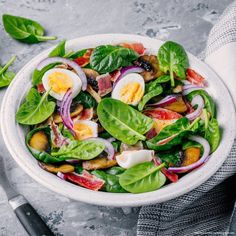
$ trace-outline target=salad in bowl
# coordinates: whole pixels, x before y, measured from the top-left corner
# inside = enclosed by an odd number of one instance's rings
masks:
[[[208,85],[206,79],[197,71],[190,68],[187,54],[182,46],[174,42],[169,41],[162,44],[158,51],[157,56],[153,54],[139,42],[121,42],[117,44],[107,44],[76,51],[64,49],[66,42],[62,41],[50,52],[48,56],[37,65],[32,75],[32,86],[16,113],[16,121],[21,125],[26,126],[28,130],[25,136],[25,144],[31,153],[37,160],[40,167],[65,181],[95,191],[104,191],[114,193],[142,193],[156,190],[172,182],[176,182],[185,175],[207,162],[220,143],[220,129],[217,121],[215,103],[211,96],[205,89]]]

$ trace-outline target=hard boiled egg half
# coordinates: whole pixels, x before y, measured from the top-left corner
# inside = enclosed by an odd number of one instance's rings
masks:
[[[119,166],[120,166],[127,169],[130,168],[135,165],[140,164],[138,163],[148,162],[152,161],[152,159],[154,155],[154,151],[152,150],[134,150],[130,151],[124,151],[119,155],[116,156],[116,160]]]
[[[98,124],[95,122],[87,120],[79,120],[74,122],[73,130],[75,131],[76,135],[76,139],[78,140],[82,140],[93,137],[97,137],[98,135]]]
[[[77,74],[72,71],[66,69],[58,68],[54,68],[49,70],[43,75],[42,82],[44,87],[46,91],[50,91],[49,94],[56,99],[61,101],[68,90],[68,89],[72,89],[72,98],[76,97],[79,93],[81,90],[82,84],[81,80]]]
[[[143,77],[139,74],[137,73],[129,73],[120,79],[116,84],[112,92],[112,98],[119,100],[127,104],[132,105],[137,105],[140,101],[142,98],[144,94],[145,84]]]

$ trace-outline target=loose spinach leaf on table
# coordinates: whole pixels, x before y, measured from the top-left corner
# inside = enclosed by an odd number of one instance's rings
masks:
[[[16,114],[16,119],[18,123],[28,125],[33,125],[38,124],[44,121],[50,116],[51,116],[54,111],[56,104],[52,101],[48,101],[48,95],[49,91],[47,92],[42,96],[38,93],[36,89],[32,88],[31,89],[27,95],[23,104],[22,103]]]
[[[105,148],[105,146],[103,142],[93,140],[75,141],[77,140],[73,141],[70,144],[63,146],[57,151],[51,153],[51,156],[56,157],[69,159],[73,159],[88,160],[92,159],[98,156]]]
[[[142,111],[147,102],[154,97],[155,97],[161,94],[163,91],[162,87],[159,85],[158,85],[154,88],[150,89],[150,86],[148,90],[148,91],[142,98],[138,105],[138,110],[141,111]]]
[[[29,44],[41,42],[41,41],[54,40],[56,39],[56,37],[52,37],[44,36],[44,30],[42,26],[37,22],[30,19],[25,18],[17,16],[9,15],[4,14],[2,17],[3,21],[3,24],[6,31],[10,36],[16,39]]]
[[[118,193],[122,193],[127,192],[126,190],[122,188],[119,182],[119,175],[116,175],[110,174],[104,171],[100,170],[95,170],[91,172],[91,173],[99,178],[104,180],[105,182],[105,186],[104,186],[106,191],[109,192]],[[124,173],[124,170],[123,171]]]
[[[174,74],[181,79],[185,79],[186,77],[186,70],[189,65],[188,58],[187,54],[182,46],[174,42],[170,41],[169,41],[165,43],[159,48],[158,55],[157,55],[161,71],[165,73],[169,72],[170,74],[171,86],[174,87],[175,83],[174,78]]]
[[[167,150],[173,147],[174,146],[178,145],[182,142],[182,138],[187,137],[191,134],[195,133],[199,128],[199,119],[201,118],[198,118],[190,124],[189,120],[185,117],[179,119],[174,123],[163,128],[161,132],[153,138],[145,142],[150,149],[159,150]],[[167,141],[163,143],[162,143],[165,139]]]
[[[90,58],[90,64],[92,68],[102,74],[103,74],[114,71],[120,67],[129,66],[132,61],[136,60],[139,56],[134,50],[122,47],[123,46],[102,45],[103,46],[99,46],[94,49]]]
[[[197,95],[201,95],[204,100],[206,110],[211,114],[211,117],[216,118],[216,106],[213,100],[209,94],[204,90],[196,90],[194,91],[193,91],[187,95],[187,99],[191,100],[190,101]]]
[[[5,87],[9,85],[13,79],[15,75],[16,74],[12,71],[8,71],[9,66],[15,61],[16,57],[17,56],[13,56],[5,65],[6,66],[1,67],[0,65],[0,88]]]
[[[97,111],[99,121],[106,131],[110,133],[114,137],[119,140],[125,143],[130,145],[134,145],[137,141],[147,139],[144,135],[148,130],[150,130],[153,125],[152,119],[144,115],[128,105],[118,100],[110,98],[105,98],[98,104]]]
[[[153,191],[158,189],[162,186],[163,186],[166,180],[166,177],[164,176],[160,170],[164,167],[165,163],[158,166],[155,165],[151,162],[146,162],[144,163],[138,164],[128,169],[122,174],[120,175],[119,182],[122,187],[127,191],[133,193],[140,193]]]
[[[217,120],[214,118],[213,118],[209,121],[207,130],[205,130],[205,137],[208,141],[210,145],[211,149],[211,153],[215,151],[217,148],[220,142],[221,137],[220,130]]]

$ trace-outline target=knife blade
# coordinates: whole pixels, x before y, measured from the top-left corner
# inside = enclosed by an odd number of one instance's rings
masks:
[[[10,183],[5,172],[4,163],[3,159],[0,155],[0,184],[5,192],[7,196],[10,207],[11,206],[19,220],[23,226],[30,236],[51,236],[55,235],[52,232],[41,218],[34,208],[30,205],[25,197],[16,192]]]

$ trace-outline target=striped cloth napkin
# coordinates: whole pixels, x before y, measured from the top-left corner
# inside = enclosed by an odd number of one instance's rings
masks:
[[[227,235],[227,232],[232,235],[229,231],[229,225],[230,219],[234,205],[236,194],[236,139],[227,159],[217,173],[206,182],[189,193],[175,199],[159,204],[142,207],[139,214],[137,229],[137,235],[147,236],[156,235],[166,236],[171,235],[175,236],[180,235]],[[216,71],[223,80],[230,92],[236,106],[236,0],[227,8],[217,23],[213,28],[210,33],[206,48],[204,52],[205,58],[205,62]]]

